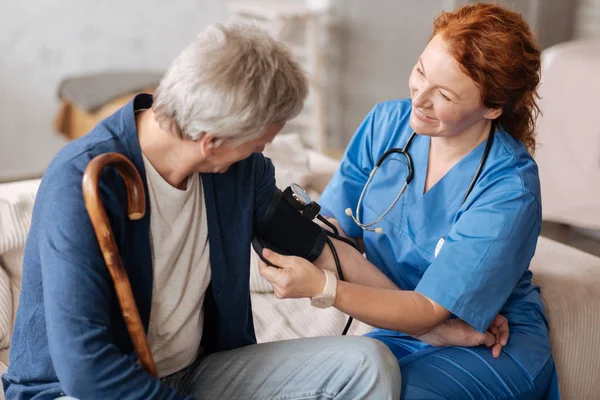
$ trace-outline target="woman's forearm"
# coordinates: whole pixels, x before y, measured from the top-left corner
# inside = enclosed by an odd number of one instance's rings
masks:
[[[338,282],[338,287],[336,303],[337,308],[363,322],[379,328],[401,331],[412,336],[420,336],[435,328],[449,317],[449,312],[439,305],[417,292],[400,290],[390,279],[360,253],[349,245],[341,241],[332,240],[337,250],[345,282]],[[314,263],[317,267],[337,273],[331,250],[326,245],[321,255]]]
[[[403,332],[412,336],[419,336],[429,331],[447,319],[451,315],[446,309],[416,291],[405,291],[397,289],[384,289],[364,286],[348,282],[338,282],[335,306],[341,311],[367,324],[380,328]]]
[[[372,264],[359,252],[346,243],[333,239],[331,239],[337,251],[345,281],[371,287],[386,289],[394,289],[398,290],[397,286],[384,274],[378,268]],[[333,256],[329,246],[326,245],[320,257],[314,263],[319,269],[328,269],[338,275]]]

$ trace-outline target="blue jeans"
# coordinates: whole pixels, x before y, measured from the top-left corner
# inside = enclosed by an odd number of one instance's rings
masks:
[[[175,388],[182,394],[191,395],[198,399],[321,399],[389,399],[396,400],[400,398],[401,382],[399,366],[396,358],[384,344],[371,338],[350,336],[345,337],[324,337],[300,339],[259,344],[199,357],[191,366],[161,379],[165,383]]]

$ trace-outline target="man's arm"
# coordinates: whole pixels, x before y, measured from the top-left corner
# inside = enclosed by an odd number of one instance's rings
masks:
[[[254,220],[257,221],[261,219],[267,210],[277,187],[275,179],[275,170],[271,160],[267,158],[261,153],[253,153],[255,191],[254,200]]]
[[[76,172],[66,176],[63,172],[58,178],[47,177],[50,181],[44,187],[42,209],[39,215],[39,247],[42,271],[43,298],[50,355],[63,391],[68,395],[78,398],[102,399],[107,398],[134,399],[180,399],[174,389],[162,384],[159,380],[146,373],[131,355],[123,354],[115,344],[110,312],[112,302],[116,301],[111,279],[101,253],[83,201],[80,176]],[[104,205],[118,209],[118,201],[109,189],[101,185]]]

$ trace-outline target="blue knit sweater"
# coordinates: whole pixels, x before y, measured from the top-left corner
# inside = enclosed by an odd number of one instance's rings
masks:
[[[54,159],[45,174],[36,197],[31,228],[25,250],[21,297],[11,346],[9,371],[2,377],[7,399],[53,399],[63,393],[82,399],[179,399],[174,390],[147,374],[137,363],[111,280],[84,204],[81,184],[84,171],[91,159],[102,153],[119,152],[131,160],[142,176],[147,194],[144,166],[135,123],[134,110],[151,107],[152,97],[142,93],[116,113],[103,121],[90,133],[64,147]],[[208,219],[211,272],[211,282],[205,300],[205,320],[202,347],[209,353],[256,343],[251,310],[249,287],[250,244],[254,221],[261,217],[275,188],[274,171],[271,162],[260,154],[256,154],[233,165],[225,174],[201,174]],[[125,187],[118,173],[107,167],[101,178],[101,195],[128,275],[143,324],[148,329],[153,282],[153,273],[150,242],[150,208],[142,220],[130,221],[127,217]]]

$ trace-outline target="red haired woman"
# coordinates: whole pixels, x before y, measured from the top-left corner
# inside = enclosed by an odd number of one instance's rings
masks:
[[[393,351],[399,361],[402,377],[402,399],[529,399],[559,396],[546,319],[538,286],[533,285],[529,266],[541,227],[541,201],[537,166],[531,155],[535,151],[534,124],[538,111],[536,100],[540,74],[540,52],[529,28],[520,15],[493,4],[478,4],[443,13],[435,20],[433,35],[417,61],[409,80],[411,99],[391,101],[377,105],[365,119],[349,145],[340,168],[321,197],[324,214],[335,220],[346,235],[361,244],[366,257],[343,242],[336,242],[346,280],[338,283],[328,270],[335,270],[327,250],[314,265],[305,260],[267,252],[267,258],[284,269],[261,266],[261,273],[272,282],[279,297],[313,297],[317,306],[333,306],[377,328],[367,335],[382,341]]]

